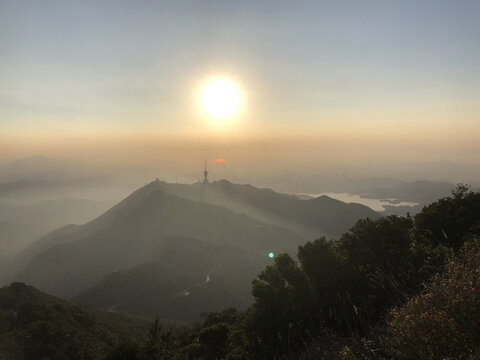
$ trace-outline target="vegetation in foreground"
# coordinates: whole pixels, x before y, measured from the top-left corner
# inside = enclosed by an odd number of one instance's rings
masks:
[[[187,327],[165,328],[156,319],[144,339],[126,337],[107,355],[105,359],[212,359],[299,359],[303,360],[324,359],[473,359],[480,355],[480,298],[478,294],[480,267],[480,193],[474,193],[465,186],[458,186],[450,197],[444,198],[426,207],[414,217],[402,217],[392,216],[374,220],[369,219],[361,220],[337,241],[327,241],[323,237],[298,248],[298,261],[285,254],[277,256],[273,264],[266,267],[252,283],[253,304],[244,313],[230,309],[208,315],[202,324]],[[73,358],[89,358],[78,352]],[[42,344],[50,344],[48,338]]]
[[[130,318],[126,318],[107,313],[90,310],[85,308],[43,293],[30,286],[17,282],[0,289],[0,359],[4,360],[39,359],[89,359],[102,358],[125,339],[137,340],[141,338],[148,328],[148,323]]]
[[[480,273],[480,193],[471,192],[466,185],[459,185],[451,195],[425,207],[416,217],[392,216],[374,220],[369,219],[361,220],[337,241],[328,241],[323,237],[298,248],[298,262],[286,254],[279,255],[251,284],[255,301],[246,312],[240,313],[232,309],[210,314],[202,325],[181,329],[160,329],[158,322],[154,323],[147,339],[138,344],[128,344],[129,358],[184,359],[379,359],[466,359],[480,356],[480,297],[477,290]],[[108,359],[122,359],[125,353],[119,346]]]

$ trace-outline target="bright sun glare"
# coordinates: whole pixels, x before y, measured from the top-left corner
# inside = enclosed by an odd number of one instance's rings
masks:
[[[231,81],[224,79],[212,79],[206,83],[202,89],[200,96],[201,102],[206,112],[211,116],[218,119],[222,119],[233,115],[238,109],[240,101],[240,95],[238,89]]]

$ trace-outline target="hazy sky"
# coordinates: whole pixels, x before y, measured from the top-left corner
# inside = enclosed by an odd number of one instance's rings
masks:
[[[139,156],[153,149],[147,145],[156,138],[181,144],[193,141],[191,158],[197,156],[196,149],[216,155],[216,142],[230,139],[244,145],[254,141],[261,150],[264,139],[271,153],[280,143],[293,158],[322,154],[328,158],[328,149],[337,144],[346,158],[363,154],[409,158],[419,153],[421,159],[475,162],[480,154],[480,1],[406,1],[224,1],[132,1],[46,1],[2,0],[0,4],[0,150],[4,159],[31,153],[65,154],[66,149],[77,155],[88,148],[90,156],[105,146],[112,152],[132,150]],[[212,75],[226,76],[234,80],[245,95],[243,105],[234,123],[225,127],[212,125],[199,110],[195,97],[200,86]],[[304,151],[295,155],[300,142]],[[235,156],[231,147],[227,155]]]

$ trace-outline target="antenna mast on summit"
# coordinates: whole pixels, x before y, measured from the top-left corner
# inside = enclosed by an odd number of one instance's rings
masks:
[[[204,178],[203,183],[208,183],[208,177],[207,164],[206,157],[205,159],[205,168],[203,174],[204,174]]]

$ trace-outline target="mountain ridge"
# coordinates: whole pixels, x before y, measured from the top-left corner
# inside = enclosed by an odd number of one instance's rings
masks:
[[[214,244],[231,244],[254,253],[293,251],[306,239],[290,231],[277,226],[261,222],[219,206],[192,201],[167,194],[159,190],[148,186],[140,189],[100,216],[84,225],[67,228],[39,240],[45,244],[28,256],[31,260],[21,272],[18,278],[52,294],[69,297],[89,286],[92,281],[98,281],[101,276],[115,269],[134,266],[150,260],[152,248],[159,245],[166,236],[173,235],[192,237],[205,240]],[[28,250],[32,250],[36,245],[32,245]]]

